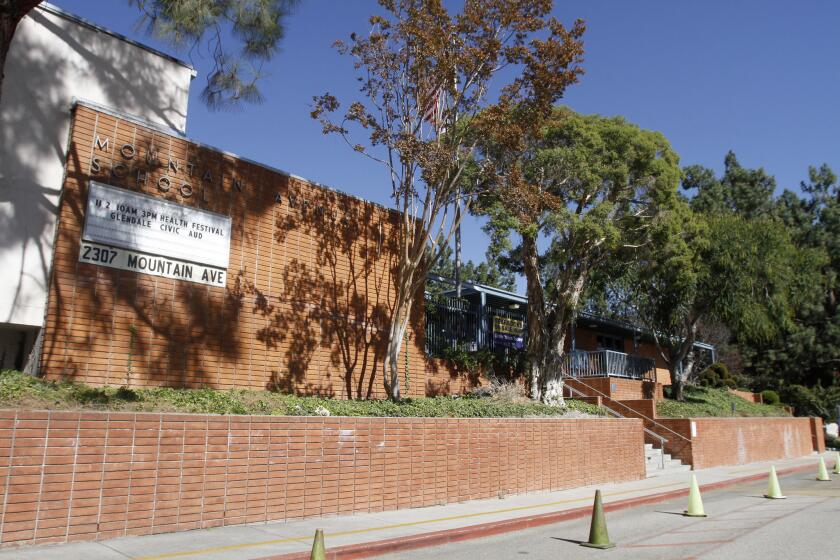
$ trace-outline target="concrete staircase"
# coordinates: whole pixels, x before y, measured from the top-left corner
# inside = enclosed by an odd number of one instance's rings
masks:
[[[670,454],[664,453],[664,450],[654,448],[652,444],[646,442],[644,451],[645,455],[646,475],[648,478],[677,472],[690,471],[692,466],[683,464],[680,460],[672,458]]]

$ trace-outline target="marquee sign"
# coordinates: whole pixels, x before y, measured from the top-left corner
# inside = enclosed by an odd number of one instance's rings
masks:
[[[119,188],[91,181],[79,260],[84,262],[213,285],[224,285],[224,278],[229,262],[231,219],[223,215],[179,204]]]
[[[493,317],[493,334],[494,342],[497,346],[520,349],[524,348],[524,329],[525,325],[523,320],[495,315]]]
[[[81,262],[169,278],[188,281],[216,286],[226,286],[226,270],[159,256],[149,255],[116,247],[107,246],[83,241],[81,245],[79,258]]]

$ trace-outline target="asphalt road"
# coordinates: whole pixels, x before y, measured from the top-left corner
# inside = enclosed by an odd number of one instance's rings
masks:
[[[703,501],[708,518],[688,518],[681,515],[687,504],[686,499],[606,513],[610,539],[618,545],[614,549],[602,551],[579,546],[579,542],[588,538],[590,519],[584,519],[436,547],[388,555],[389,559],[412,560],[443,560],[518,559],[527,560],[588,559],[607,558],[611,560],[636,559],[719,559],[734,560],[749,559],[772,560],[840,559],[840,475],[833,475],[832,482],[816,482],[814,473],[796,473],[779,478],[786,500],[769,500],[762,497],[766,490],[766,482],[733,486],[703,494]]]

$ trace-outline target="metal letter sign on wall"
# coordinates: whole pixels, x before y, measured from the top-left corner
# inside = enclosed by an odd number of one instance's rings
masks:
[[[223,287],[229,260],[231,219],[223,215],[178,204],[119,188],[91,181],[79,260],[94,264]]]

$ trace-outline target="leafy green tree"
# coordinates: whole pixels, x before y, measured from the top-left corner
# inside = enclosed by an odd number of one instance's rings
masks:
[[[796,308],[807,295],[806,285],[819,279],[820,253],[800,250],[792,241],[786,230],[768,218],[748,220],[735,214],[711,216],[696,213],[678,203],[656,226],[651,243],[636,249],[636,258],[621,277],[612,281],[614,297],[632,308],[635,316],[653,335],[661,355],[671,373],[674,398],[682,400],[684,382],[692,375],[695,363],[693,350],[700,321],[721,322],[728,326],[737,340],[754,344],[769,341],[792,324]]]
[[[776,184],[775,179],[762,168],[756,169],[749,169],[741,166],[734,152],[728,151],[724,161],[724,174],[720,179],[716,178],[713,171],[696,165],[685,167],[682,186],[685,191],[693,191],[691,206],[695,211],[708,214],[714,214],[725,211],[730,211],[747,218],[762,216],[768,214],[772,208],[772,199]]]
[[[393,281],[395,295],[388,332],[388,345],[383,364],[386,391],[393,400],[400,400],[399,357],[416,298],[421,296],[427,273],[452,240],[464,210],[468,212],[477,193],[491,189],[499,180],[500,161],[475,149],[482,135],[491,134],[502,144],[514,146],[547,115],[568,86],[576,82],[581,72],[583,23],[579,20],[569,30],[551,16],[552,0],[469,0],[459,4],[460,13],[450,13],[441,0],[378,0],[383,12],[370,18],[371,30],[367,35],[351,34],[348,42],[337,42],[338,51],[352,57],[359,72],[360,99],[348,105],[341,115],[333,116],[342,108],[338,99],[328,93],[315,98],[312,116],[322,124],[324,134],[338,134],[352,149],[384,166],[394,204],[401,216],[393,236],[397,259]],[[507,84],[495,84],[500,71],[512,78]],[[491,90],[500,92],[497,103],[488,97]]]
[[[721,182],[715,175],[714,170],[698,165],[692,165],[683,168],[682,189],[686,191],[693,191],[693,196],[690,203],[693,210],[708,214],[718,214],[724,212],[728,209],[724,188]]]
[[[621,118],[608,118],[596,115],[580,115],[566,108],[557,108],[541,129],[517,152],[493,142],[492,134],[485,137],[485,151],[504,153],[497,159],[505,162],[505,183],[482,201],[482,212],[490,217],[490,226],[498,239],[512,235],[520,241],[509,254],[510,261],[517,261],[526,278],[528,302],[528,374],[532,398],[551,402],[562,400],[562,364],[567,334],[592,271],[605,262],[619,257],[622,248],[645,242],[645,232],[649,231],[661,207],[669,205],[675,197],[680,174],[677,156],[661,133],[643,130]]]
[[[826,164],[818,168],[810,167],[809,180],[799,184],[802,195],[786,189],[775,202],[774,213],[787,228],[795,242],[804,249],[823,252],[825,257],[820,270],[822,276],[809,286],[803,286],[803,290],[808,289],[811,297],[803,300],[797,309],[794,324],[773,340],[761,345],[745,345],[742,351],[747,366],[757,387],[769,386],[774,387],[787,383],[799,384],[812,387],[818,384],[828,387],[836,382],[836,374],[840,367],[840,315],[838,311],[838,268],[840,264],[840,193],[837,177]]]
[[[476,265],[472,260],[462,264],[460,273],[461,281],[466,282],[471,282],[494,287],[509,291],[515,289],[515,274],[509,270],[501,268],[498,257],[494,255],[492,250],[488,249],[484,261]],[[449,279],[455,279],[455,261],[452,248],[447,246],[442,253],[439,259],[431,269],[430,273]],[[427,291],[431,288],[427,285]]]
[[[178,47],[194,48],[204,46],[212,53],[214,66],[207,77],[207,82],[202,94],[204,100],[211,108],[223,108],[239,101],[258,102],[261,98],[256,83],[260,75],[260,66],[275,54],[284,35],[284,21],[298,0],[128,0],[129,4],[138,9],[150,32]],[[16,29],[23,17],[37,6],[43,0],[0,0],[0,93],[2,92],[3,72],[7,55]],[[226,37],[232,37],[238,44],[238,51],[225,48]]]
[[[820,383],[827,387],[836,382],[836,374],[840,368],[840,315],[838,311],[838,267],[840,263],[840,201],[836,174],[827,165],[809,168],[809,180],[801,183],[799,191],[786,190],[777,198],[772,198],[775,182],[763,169],[752,170],[743,168],[731,152],[727,156],[725,173],[719,178],[710,170],[695,165],[684,169],[683,188],[693,195],[690,202],[692,209],[709,217],[724,214],[736,215],[748,220],[774,220],[775,227],[785,230],[799,253],[796,257],[802,260],[801,273],[794,278],[796,301],[792,316],[779,315],[774,336],[767,338],[744,337],[735,329],[731,329],[735,337],[734,343],[746,373],[750,376],[754,389],[773,387],[782,388],[786,383],[813,386]]]

